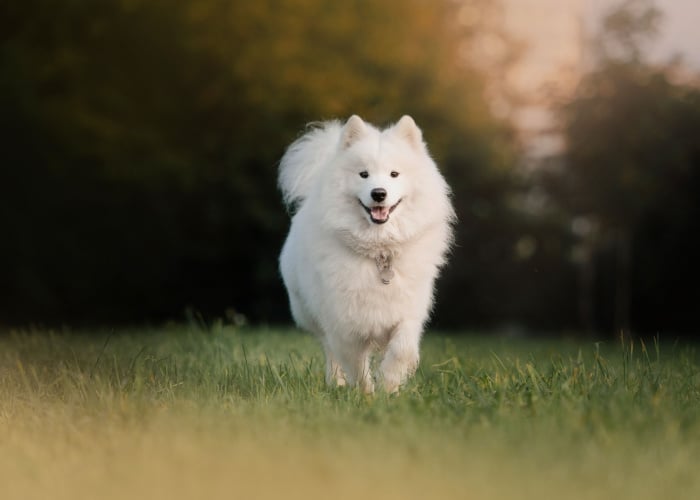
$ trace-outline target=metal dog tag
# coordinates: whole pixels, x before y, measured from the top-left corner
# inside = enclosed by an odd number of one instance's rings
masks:
[[[381,282],[386,285],[390,284],[391,278],[392,280],[395,274],[392,268],[391,255],[383,253],[374,258],[379,272]]]
[[[393,278],[395,273],[394,272],[391,268],[389,268],[381,271],[380,272],[380,278],[383,284],[387,285],[390,284],[391,279]]]

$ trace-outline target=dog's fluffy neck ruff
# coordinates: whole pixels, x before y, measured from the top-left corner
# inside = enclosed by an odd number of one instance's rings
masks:
[[[358,254],[367,258],[374,260],[388,256],[393,259],[399,254],[399,247],[403,243],[390,234],[386,234],[383,230],[381,235],[375,233],[377,231],[369,231],[361,235],[349,230],[341,230],[336,233],[343,244],[354,253]]]
[[[355,237],[349,232],[342,232],[341,237],[344,242],[353,252],[373,261],[376,266],[379,279],[384,285],[389,285],[394,276],[394,262],[398,254],[398,245],[384,246],[370,243]]]

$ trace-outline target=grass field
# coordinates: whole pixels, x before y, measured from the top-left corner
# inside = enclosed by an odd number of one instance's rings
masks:
[[[247,498],[313,499],[317,498],[610,499],[700,499],[700,367],[696,348],[667,342],[637,343],[511,339],[483,336],[446,337],[430,332],[423,343],[421,367],[414,380],[397,396],[364,396],[353,390],[324,387],[322,351],[312,338],[292,330],[242,329],[217,325],[210,328],[174,326],[138,331],[53,333],[48,331],[7,332],[0,337],[0,499]]]

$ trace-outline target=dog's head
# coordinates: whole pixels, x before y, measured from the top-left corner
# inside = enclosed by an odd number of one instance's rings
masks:
[[[420,130],[410,116],[404,116],[396,124],[381,132],[366,123],[354,114],[343,127],[339,146],[346,155],[347,160],[344,164],[347,192],[356,199],[357,207],[370,223],[379,225],[387,223],[395,212],[401,210],[400,206],[406,197],[410,197],[416,186],[417,179],[415,173],[417,166],[427,155]]]

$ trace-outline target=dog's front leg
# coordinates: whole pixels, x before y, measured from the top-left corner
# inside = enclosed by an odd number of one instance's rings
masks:
[[[345,373],[345,378],[350,386],[356,385],[365,393],[374,393],[374,384],[372,378],[370,362],[371,350],[371,346],[368,341],[364,341],[354,338],[348,338],[338,334],[329,344],[329,346]]]
[[[346,386],[346,379],[345,374],[339,362],[336,358],[330,346],[326,340],[324,340],[323,344],[326,360],[326,381],[327,385]]]
[[[419,362],[419,348],[422,331],[422,325],[419,323],[414,323],[407,322],[399,325],[387,346],[380,368],[381,381],[384,388],[387,392],[392,393],[397,392],[401,384],[414,374]]]

